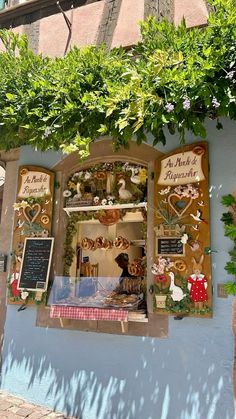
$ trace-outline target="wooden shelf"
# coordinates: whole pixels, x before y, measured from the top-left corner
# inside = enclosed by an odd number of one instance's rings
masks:
[[[124,209],[147,208],[147,202],[142,202],[138,204],[129,203],[125,204],[103,205],[94,206],[96,205],[91,206],[71,207],[66,207],[62,209],[68,214],[66,215],[70,216],[70,213],[76,212],[95,211],[111,209]]]

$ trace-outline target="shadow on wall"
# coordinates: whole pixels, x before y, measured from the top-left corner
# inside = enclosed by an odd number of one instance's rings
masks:
[[[231,371],[232,367],[230,359],[232,349],[225,350],[227,336],[222,336],[221,327],[212,328],[212,333],[209,337],[209,323],[214,320],[197,320],[193,326],[193,319],[185,319],[181,322],[172,322],[173,329],[171,338],[166,340],[78,332],[65,330],[43,329],[32,327],[35,319],[35,310],[30,308],[18,314],[15,307],[8,307],[3,363],[1,384],[3,389],[33,402],[45,405],[81,419],[233,419],[233,404]]]

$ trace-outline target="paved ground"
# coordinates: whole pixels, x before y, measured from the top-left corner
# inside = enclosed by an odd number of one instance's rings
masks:
[[[15,397],[6,393],[0,391],[0,419],[21,419],[25,418],[30,419],[64,419],[69,418],[60,413],[50,410],[44,407],[31,404],[24,400]],[[75,419],[71,417],[70,417],[70,419]]]

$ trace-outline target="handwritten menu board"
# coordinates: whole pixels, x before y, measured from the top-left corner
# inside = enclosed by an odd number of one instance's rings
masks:
[[[162,238],[158,237],[157,240],[157,254],[160,255],[167,255],[165,256],[172,255],[184,255],[184,245],[181,241],[181,238],[173,238],[175,237],[169,238]]]
[[[24,289],[34,291],[46,291],[47,287],[49,274],[52,255],[53,248],[54,238],[26,238],[23,253],[20,275],[18,289]]]

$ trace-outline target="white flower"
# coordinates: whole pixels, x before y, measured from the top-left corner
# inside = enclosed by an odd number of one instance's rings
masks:
[[[107,203],[107,199],[103,199],[101,202],[101,205],[106,205]]]
[[[23,201],[20,202],[21,209],[22,208],[26,208],[28,206],[28,202],[23,200]]]
[[[217,98],[214,96],[212,99],[212,106],[216,109],[220,106],[220,102],[218,102]]]
[[[183,105],[183,109],[185,110],[189,110],[190,108],[190,101],[188,97],[184,97]]]
[[[130,168],[129,162],[127,162],[123,165],[123,169],[126,171],[128,171]]]
[[[174,109],[174,105],[171,103],[167,103],[165,106],[166,111],[169,113],[171,113]]]
[[[151,268],[151,272],[155,275],[157,275],[159,273],[159,269],[158,265],[154,263]]]
[[[22,291],[21,294],[21,299],[23,300],[27,300],[25,299],[29,296],[29,292],[25,291]]]
[[[67,190],[66,189],[63,193],[63,197],[70,197],[71,195],[71,191]]]
[[[91,178],[91,173],[87,171],[86,170],[84,177],[85,180],[87,180]]]
[[[101,199],[97,196],[95,196],[93,200],[94,202],[94,204],[98,204],[100,200]]]
[[[21,205],[20,203],[14,203],[13,206],[14,211],[16,211],[20,209]]]
[[[52,128],[50,127],[46,127],[43,136],[42,134],[42,139],[48,138],[48,137],[51,133],[52,132]]]
[[[181,237],[181,242],[182,244],[186,244],[188,240],[188,236],[186,233],[182,235],[184,236]]]
[[[108,200],[108,205],[113,205],[113,201],[112,200]]]

